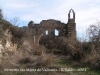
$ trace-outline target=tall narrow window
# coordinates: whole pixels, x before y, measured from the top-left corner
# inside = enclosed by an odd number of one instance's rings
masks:
[[[70,19],[73,19],[73,13],[71,9],[70,15]]]
[[[46,33],[47,36],[48,34],[48,30],[44,33]]]
[[[58,36],[59,35],[59,31],[55,29],[55,36]]]

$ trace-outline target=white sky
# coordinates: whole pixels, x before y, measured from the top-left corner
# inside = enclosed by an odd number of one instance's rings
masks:
[[[19,19],[19,26],[27,26],[28,22],[32,20],[36,23],[40,23],[43,20],[51,19],[60,20],[62,22],[67,23],[68,21],[68,13],[71,8],[75,11],[76,15],[76,27],[77,33],[78,35],[82,35],[83,33],[89,25],[93,24],[98,21],[100,21],[100,0],[0,0],[0,6],[3,10],[3,13],[5,18],[10,21],[11,20],[15,17],[18,17]]]

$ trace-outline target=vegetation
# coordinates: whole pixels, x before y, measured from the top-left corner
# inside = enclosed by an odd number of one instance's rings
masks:
[[[0,19],[2,19],[3,18],[2,9],[0,7]]]
[[[77,40],[75,41],[69,41],[64,37],[59,37],[55,39],[55,41],[51,39],[52,40],[48,40],[48,45],[46,44],[37,46],[39,47],[33,47],[33,49],[28,49],[29,47],[25,45],[23,45],[23,43],[22,39],[29,41],[33,41],[32,40],[28,40],[31,38],[26,36],[25,36],[27,32],[24,31],[26,30],[22,30],[18,27],[13,26],[11,23],[3,19],[2,11],[0,8],[0,37],[5,37],[4,32],[8,29],[9,29],[12,35],[11,41],[13,44],[17,44],[17,51],[12,51],[11,53],[7,54],[4,53],[0,54],[0,75],[52,75],[50,74],[55,75],[100,75],[100,22],[95,23],[97,24],[90,25],[90,26],[87,30],[87,34],[89,37],[89,41],[88,42],[86,41],[80,42],[77,37]],[[49,69],[58,70],[56,71],[44,71],[48,69]],[[70,71],[63,71],[66,67],[66,70],[70,69]],[[37,70],[40,69],[41,69],[41,71]],[[27,39],[28,37],[29,39]]]

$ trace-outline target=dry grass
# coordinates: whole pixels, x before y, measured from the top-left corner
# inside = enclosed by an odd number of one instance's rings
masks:
[[[0,66],[0,72],[1,74],[0,75],[4,74],[3,75],[6,73],[2,71],[4,70],[2,69],[7,68],[36,68],[41,67],[39,68],[46,67],[47,67],[51,65],[52,63],[52,55],[50,54],[45,54],[45,52],[41,52],[43,53],[40,55],[32,55],[27,52],[22,51],[24,52],[20,51],[17,53],[12,54],[14,55],[9,55],[2,58],[1,57]],[[24,73],[22,74],[18,74],[21,75],[26,74]],[[9,73],[11,73],[10,71]],[[12,73],[11,75],[13,75]]]
[[[57,71],[54,72],[50,71],[52,72],[47,71],[47,72],[42,71],[38,72],[29,72],[31,71],[19,72],[20,71],[16,72],[12,72],[8,71],[10,72],[3,71],[4,68],[49,68],[58,69],[62,67],[64,67],[64,66],[66,63],[62,61],[59,60],[59,64],[61,64],[59,68],[56,64],[56,66],[54,66],[54,63],[52,59],[56,59],[58,57],[55,58],[53,54],[48,54],[43,51],[42,53],[41,51],[41,55],[34,55],[30,54],[26,51],[27,52],[23,51],[19,51],[18,53],[13,53],[13,55],[9,55],[8,57],[4,57],[2,58],[2,62],[0,62],[0,75],[81,75],[79,74],[84,75],[94,75],[92,74],[91,74],[87,72],[88,73],[84,72],[60,72],[62,71],[58,72],[60,71],[55,72]]]
[[[34,66],[45,67],[47,67],[51,65],[52,63],[52,59],[51,61],[52,57],[52,54],[48,54],[42,53],[41,56],[40,55],[36,61],[35,60]]]

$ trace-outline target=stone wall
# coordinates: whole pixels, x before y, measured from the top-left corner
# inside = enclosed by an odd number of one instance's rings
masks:
[[[35,44],[39,44],[39,41],[41,37],[44,38],[42,36],[46,35],[47,37],[46,32],[47,30],[48,32],[48,36],[51,37],[52,37],[52,39],[56,37],[54,33],[56,33],[54,31],[55,29],[58,30],[59,34],[59,37],[66,37],[66,39],[70,40],[74,40],[72,41],[76,40],[76,28],[75,17],[75,13],[73,9],[71,9],[68,14],[68,22],[67,23],[63,23],[57,20],[50,19],[48,20],[43,20],[39,23],[41,24],[34,24],[34,22],[32,21],[29,22],[28,27],[28,34],[33,33],[32,37],[35,39],[33,40]],[[70,17],[70,13],[72,12],[73,14],[73,18]]]
[[[60,21],[51,19],[47,20],[43,20],[38,24],[36,24],[32,21],[29,22],[28,27],[26,26],[22,27],[17,30],[19,30],[23,31],[23,35],[24,35],[23,37],[16,39],[16,36],[13,38],[18,41],[18,39],[20,39],[19,42],[21,41],[22,41],[22,44],[21,49],[23,49],[24,51],[24,49],[29,51],[30,52],[32,50],[36,50],[39,46],[39,44],[44,43],[46,44],[47,43],[46,41],[50,40],[55,41],[56,38],[60,37],[64,37],[68,40],[75,41],[76,39],[76,28],[75,17],[75,13],[73,9],[71,9],[68,14],[68,21],[67,23],[63,23]],[[4,52],[5,51],[17,51],[18,43],[18,42],[16,43],[13,42],[12,44],[12,38],[14,34],[12,35],[11,31],[8,29],[6,29],[6,32],[5,30],[3,38],[0,38],[0,53]],[[55,30],[59,31],[58,32],[58,36],[55,35]],[[73,18],[70,17],[70,13],[72,12],[73,14]],[[48,31],[48,34],[46,34],[46,31]]]

